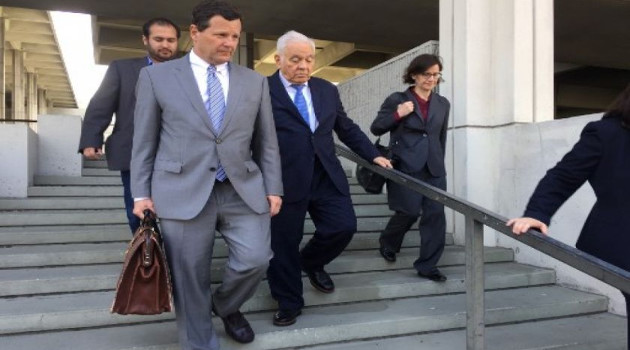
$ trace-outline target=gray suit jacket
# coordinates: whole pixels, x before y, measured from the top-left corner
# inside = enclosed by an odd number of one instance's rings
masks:
[[[256,213],[269,212],[266,195],[282,195],[281,167],[278,145],[270,102],[267,79],[251,70],[234,64],[229,65],[229,89],[226,110],[221,131],[217,133],[214,129],[205,108],[189,62],[189,55],[182,58],[146,68],[141,71],[137,86],[137,96],[131,169],[131,189],[133,197],[152,197],[158,215],[163,218],[185,220],[193,218],[202,210],[212,192],[219,160],[235,190],[249,207]]]
[[[135,88],[140,70],[148,64],[146,57],[118,60],[111,62],[100,86],[88,105],[83,122],[79,147],[79,152],[88,147],[99,148],[103,146],[103,133],[110,124],[114,113],[116,115],[116,119],[112,134],[107,139],[105,149],[107,155],[108,169],[113,170],[129,170],[132,146],[133,126],[133,116],[135,105]]]

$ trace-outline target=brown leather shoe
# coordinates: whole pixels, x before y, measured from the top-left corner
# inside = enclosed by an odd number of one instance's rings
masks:
[[[241,312],[238,311],[221,318],[224,324],[226,334],[228,334],[231,338],[240,343],[251,343],[254,339],[255,335],[250,325]]]
[[[327,293],[328,294],[334,292],[335,287],[333,282],[328,273],[322,269],[316,270],[305,270],[308,277],[312,286],[316,289],[323,293]]]

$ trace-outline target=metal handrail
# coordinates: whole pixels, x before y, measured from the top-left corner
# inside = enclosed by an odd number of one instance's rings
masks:
[[[432,186],[394,169],[386,169],[368,162],[344,146],[336,144],[336,150],[337,154],[388,179],[402,185],[444,205],[464,215],[466,224],[465,233],[466,251],[467,337],[467,349],[484,349],[485,345],[484,336],[485,323],[483,259],[483,225],[487,226],[573,267],[626,293],[630,293],[630,272],[595,257],[534,230],[529,230],[526,234],[518,235],[513,234],[510,227],[506,226],[507,218],[442,190]]]
[[[19,122],[32,123],[36,123],[37,121],[38,120],[24,119],[0,119],[0,122]]]

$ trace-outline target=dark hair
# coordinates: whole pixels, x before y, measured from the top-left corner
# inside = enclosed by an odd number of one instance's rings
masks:
[[[415,82],[412,76],[423,73],[433,66],[437,64],[439,66],[439,70],[442,71],[443,67],[440,57],[436,55],[430,54],[421,54],[412,60],[406,69],[404,74],[402,78],[404,83],[409,84],[414,84]]]
[[[203,31],[210,26],[209,22],[211,18],[218,15],[229,21],[240,19],[242,19],[242,16],[238,8],[226,2],[213,0],[205,0],[194,7],[192,13],[192,24],[196,26],[199,31]]]
[[[144,24],[142,28],[143,35],[147,38],[149,38],[150,34],[150,27],[154,25],[166,26],[170,26],[174,28],[176,31],[176,35],[179,40],[180,36],[180,29],[178,25],[177,25],[172,21],[166,18],[153,18],[144,23]]]
[[[618,95],[609,107],[607,111],[604,116],[604,118],[611,117],[616,117],[621,119],[622,125],[624,127],[630,129],[630,84],[628,84],[624,90]]]

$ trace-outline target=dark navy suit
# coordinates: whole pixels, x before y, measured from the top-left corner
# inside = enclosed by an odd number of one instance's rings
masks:
[[[371,161],[380,155],[368,138],[345,113],[336,86],[322,79],[312,78],[307,82],[312,97],[313,109],[319,125],[313,132],[299,113],[276,71],[268,80],[281,157],[284,194],[281,212],[271,219],[271,244],[274,255],[268,271],[268,278],[272,295],[278,302],[280,309],[292,310],[301,309],[304,305],[302,293],[301,267],[307,270],[319,269],[333,260],[345,249],[356,229],[356,218],[352,205],[347,177],[335,152],[333,130],[343,143],[365,159]],[[303,235],[305,215],[308,211],[316,229],[314,236],[300,252],[299,247]]]
[[[587,180],[592,187],[597,199],[583,227],[576,244],[577,248],[630,272],[630,130],[622,127],[620,119],[613,116],[587,124],[583,130],[580,139],[573,148],[554,168],[550,169],[537,186],[529,201],[524,216],[535,218],[549,225],[551,218],[561,205]],[[630,295],[624,293],[628,314],[630,314]],[[630,336],[630,326],[628,331]]]

